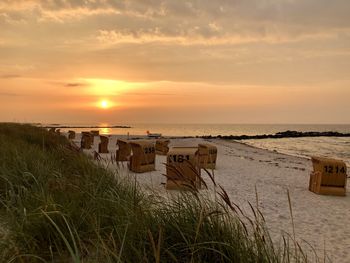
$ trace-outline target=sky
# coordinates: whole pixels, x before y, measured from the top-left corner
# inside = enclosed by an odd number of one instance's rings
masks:
[[[0,0],[0,121],[38,122],[47,123],[107,123],[114,124],[147,123],[320,123],[350,124],[350,0],[127,0],[42,0]]]

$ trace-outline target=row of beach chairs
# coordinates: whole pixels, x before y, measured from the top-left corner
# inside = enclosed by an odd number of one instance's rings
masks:
[[[172,147],[170,150],[168,146],[170,141],[166,139],[158,139],[155,144],[149,141],[130,141],[117,139],[118,149],[116,152],[116,161],[121,162],[128,161],[130,170],[134,172],[139,173],[155,170],[155,155],[167,155],[166,171],[168,179],[166,185],[166,189],[175,189],[184,188],[189,186],[198,188],[202,187],[200,177],[201,169],[216,169],[217,149],[214,145],[206,144],[199,144],[198,147]],[[312,157],[313,170],[310,175],[309,186],[309,190],[317,194],[344,196],[346,195],[347,176],[347,167],[345,163],[339,160],[319,157]],[[81,147],[89,149],[93,143],[93,137],[99,134],[95,132],[82,133]],[[108,153],[108,137],[100,135],[101,141],[99,148],[99,153]],[[68,136],[70,140],[75,138],[75,133],[71,130]]]
[[[136,173],[141,173],[154,171],[156,167],[156,155],[167,155],[166,172],[167,181],[165,189],[180,189],[193,188],[197,189],[201,188],[201,169],[213,170],[216,168],[217,152],[217,147],[210,144],[200,144],[196,147],[169,147],[170,140],[166,139],[157,139],[155,143],[149,140],[126,140],[118,139],[117,142],[118,149],[116,151],[115,160],[118,162],[128,162],[129,170]],[[81,141],[81,149],[91,149],[94,142],[94,137],[99,135],[97,133],[87,132],[82,132]],[[100,136],[100,141],[98,149],[100,153],[108,153],[108,145],[109,139],[105,136]],[[75,133],[69,130],[68,137],[71,140],[75,138]]]
[[[210,169],[212,170],[216,168],[217,152],[216,146],[209,144],[200,144],[196,147],[167,147],[170,141],[165,139],[158,139],[154,145],[151,141],[130,141],[118,140],[117,143],[119,146],[116,156],[117,161],[122,161],[129,160],[129,166],[130,170],[136,173],[141,173],[155,170],[155,159],[157,154],[167,156],[166,169],[166,176],[167,178],[166,189],[180,189],[193,188],[197,189],[201,188],[201,169]]]
[[[130,156],[130,170],[136,172],[142,172],[154,170],[155,153],[167,155],[166,173],[167,178],[166,189],[181,189],[190,187],[201,188],[201,169],[210,169],[214,170],[216,168],[217,150],[216,146],[209,144],[199,144],[198,147],[173,147],[169,150],[167,146],[169,140],[157,140],[155,148],[150,141],[129,142],[118,139],[119,150],[117,152],[117,160],[122,161],[127,161],[131,151],[137,153]],[[344,161],[319,157],[312,157],[313,170],[310,175],[309,186],[309,190],[317,194],[342,196],[346,196],[347,176],[347,167]]]

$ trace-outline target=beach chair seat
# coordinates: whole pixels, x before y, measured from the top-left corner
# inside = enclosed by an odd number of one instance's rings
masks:
[[[166,188],[168,190],[193,190],[201,188],[201,183],[200,176],[201,172],[198,163],[198,147],[172,147],[169,151],[167,155],[166,176],[167,177]]]
[[[198,145],[199,155],[199,164],[200,168],[207,169],[212,169],[212,170],[216,168],[217,152],[217,147],[211,144],[206,144],[200,144]]]
[[[131,141],[129,143],[131,147],[132,153],[129,166],[130,170],[136,173],[142,173],[152,171],[156,170],[155,169],[155,160],[156,156],[155,151],[155,147],[153,143],[149,141]]]
[[[331,195],[344,196],[346,195],[347,173],[347,169],[346,165],[343,161],[334,159],[319,157],[312,157],[313,169],[310,175],[309,186],[309,190],[315,193],[325,195]]]
[[[100,136],[100,138],[101,142],[100,142],[98,147],[99,153],[107,153],[109,152],[108,149],[109,138],[106,136]]]
[[[155,148],[156,152],[156,154],[161,155],[167,155],[168,151],[169,151],[169,147],[168,146],[170,142],[170,140],[166,139],[160,139],[156,140]]]
[[[129,159],[131,155],[131,147],[128,140],[126,140],[118,139],[117,142],[118,149],[116,151],[116,161],[119,162],[129,161]]]

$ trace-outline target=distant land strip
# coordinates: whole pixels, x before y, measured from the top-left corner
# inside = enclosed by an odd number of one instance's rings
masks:
[[[75,129],[92,129],[109,128],[120,128],[120,129],[124,128],[129,129],[133,127],[129,126],[118,125],[112,126],[66,126],[52,125],[49,125],[45,126],[40,126],[43,128],[48,128],[46,129],[53,128],[59,128],[66,129],[70,128]]]
[[[221,136],[223,135],[214,136],[208,135],[210,136],[199,136],[202,138],[207,139],[211,139],[216,138],[228,140],[238,140],[259,139],[269,139],[290,138],[312,137],[350,137],[350,133],[343,133],[330,131],[322,132],[303,132],[293,131],[287,130],[289,131],[279,132],[275,134],[251,135],[227,135]]]

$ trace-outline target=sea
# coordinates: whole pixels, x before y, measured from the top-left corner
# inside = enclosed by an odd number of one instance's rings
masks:
[[[101,134],[112,135],[125,135],[129,133],[131,135],[146,135],[148,131],[152,133],[159,133],[165,136],[199,136],[210,135],[214,136],[221,135],[251,135],[272,134],[289,130],[302,132],[313,131],[319,132],[334,131],[344,133],[350,133],[350,124],[335,125],[331,124],[324,125],[320,124],[316,125],[300,124],[231,124],[115,124],[97,123],[93,124],[61,124],[60,125],[89,127],[94,126],[100,126],[99,130]],[[265,149],[271,150],[295,156],[309,157],[312,156],[318,156],[334,158],[344,160],[350,168],[350,137],[344,137],[340,138],[334,137],[316,137],[314,138],[293,138],[271,139],[253,139],[240,141],[246,144]],[[130,126],[130,128],[105,128],[108,126],[117,126],[115,125]],[[72,128],[77,132],[92,130],[89,128]],[[60,129],[66,131],[69,129]]]

